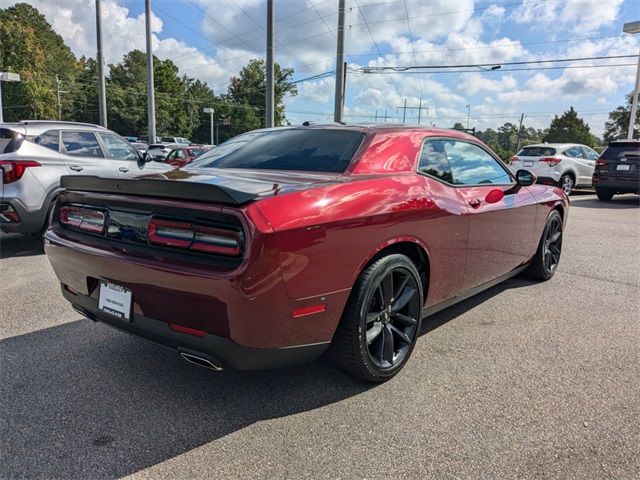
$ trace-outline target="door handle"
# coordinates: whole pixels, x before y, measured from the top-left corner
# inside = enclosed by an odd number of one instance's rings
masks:
[[[83,170],[83,167],[76,165],[73,165],[69,166],[69,169],[73,171],[79,172]]]
[[[469,205],[474,208],[476,208],[480,206],[481,202],[481,200],[476,198],[477,199],[472,199],[468,201]]]
[[[121,172],[125,173],[129,171],[129,169],[125,167],[120,167],[117,169]]]

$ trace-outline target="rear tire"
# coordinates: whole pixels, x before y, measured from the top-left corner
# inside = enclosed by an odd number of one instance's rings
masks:
[[[527,275],[532,278],[537,280],[546,281],[553,277],[557,269],[560,260],[562,245],[563,224],[561,215],[557,210],[553,210],[549,215],[534,258],[527,271]]]
[[[575,185],[575,182],[573,178],[570,174],[564,174],[561,178],[559,182],[559,185],[568,197],[571,194],[573,189]]]
[[[421,325],[421,313],[423,301],[423,292],[419,274],[413,262],[405,255],[392,254],[378,260],[365,269],[358,277],[329,350],[329,356],[338,368],[362,381],[380,383],[392,378],[402,369],[408,360],[416,343]]]
[[[598,189],[596,189],[596,194],[598,199],[602,201],[611,201],[614,195],[614,192],[610,190]]]

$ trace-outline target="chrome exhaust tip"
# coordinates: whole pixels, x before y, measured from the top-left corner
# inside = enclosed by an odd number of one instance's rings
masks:
[[[180,351],[180,356],[188,362],[211,370],[218,371],[222,371],[223,367],[219,364],[214,362],[212,359],[201,356],[197,354],[183,351]]]

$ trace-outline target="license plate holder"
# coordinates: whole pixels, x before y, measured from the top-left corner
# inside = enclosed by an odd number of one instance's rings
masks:
[[[629,171],[630,169],[630,165],[628,164],[618,164],[616,168],[617,171]]]
[[[526,167],[533,167],[534,163],[533,161],[524,161],[523,166]]]
[[[130,322],[131,318],[132,294],[131,290],[111,282],[104,281],[100,281],[99,298],[98,307],[101,311],[119,319]]]

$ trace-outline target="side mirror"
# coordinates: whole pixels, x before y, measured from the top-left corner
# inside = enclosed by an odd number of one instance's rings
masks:
[[[536,181],[536,177],[533,173],[528,170],[521,169],[516,172],[516,181],[518,185],[523,186],[529,186],[533,185]]]
[[[145,163],[151,162],[153,159],[153,157],[147,152],[145,152],[141,157],[141,161]]]

